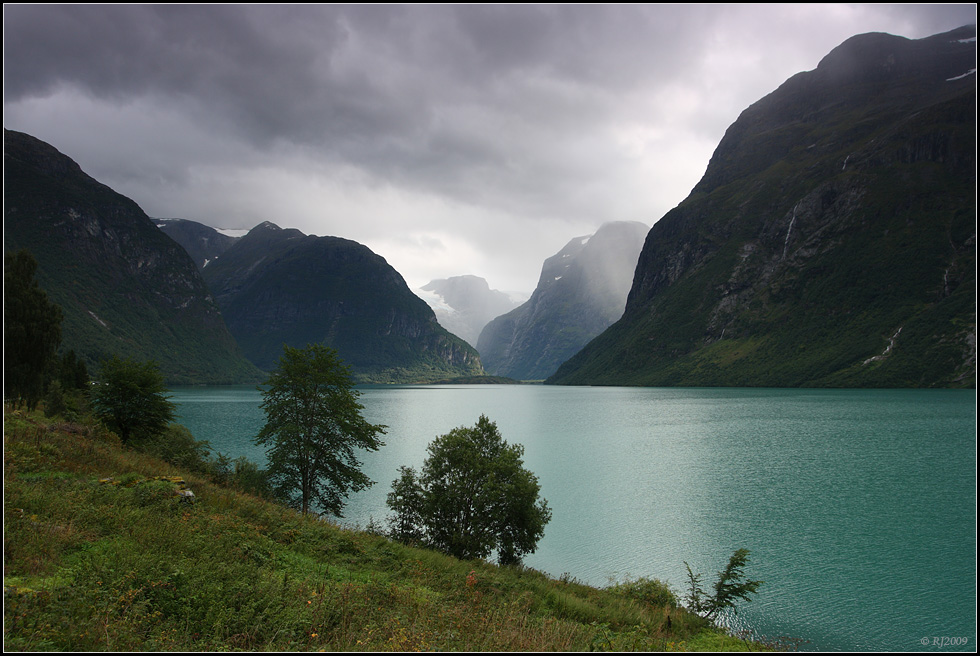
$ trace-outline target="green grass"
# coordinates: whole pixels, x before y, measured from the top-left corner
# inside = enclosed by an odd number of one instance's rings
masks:
[[[583,650],[725,651],[765,649],[763,645],[733,637],[677,605],[673,592],[659,581],[644,578],[597,589],[564,577],[558,581],[532,569],[496,566],[482,561],[461,561],[433,551],[412,548],[370,533],[345,529],[222,486],[121,445],[115,435],[90,423],[52,423],[42,415],[6,410],[4,418],[4,648],[19,651],[220,651],[233,650],[424,651],[572,651]],[[169,476],[178,477],[195,493],[195,503],[181,501]]]

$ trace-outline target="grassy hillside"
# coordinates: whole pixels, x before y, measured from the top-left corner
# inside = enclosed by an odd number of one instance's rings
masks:
[[[670,601],[662,583],[633,580],[599,590],[568,579],[555,580],[531,569],[497,567],[481,561],[459,561],[436,552],[412,548],[366,532],[346,530],[183,472],[164,462],[121,446],[116,436],[91,423],[49,423],[42,416],[7,410],[4,416],[4,642],[6,650],[53,651],[395,650],[498,651],[648,650],[759,650],[764,646],[729,636]],[[175,493],[184,487],[194,492],[192,504]]]

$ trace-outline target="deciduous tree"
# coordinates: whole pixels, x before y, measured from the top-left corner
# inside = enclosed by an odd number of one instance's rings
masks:
[[[396,513],[391,520],[392,536],[420,538],[423,543],[462,559],[485,558],[495,551],[501,564],[518,564],[524,555],[534,551],[552,514],[545,499],[539,499],[540,486],[537,477],[523,466],[523,447],[505,442],[495,423],[482,415],[474,427],[459,427],[435,439],[428,447],[429,454],[419,475],[410,467],[401,467],[401,477],[394,482],[386,504]]]
[[[355,389],[350,369],[340,360],[336,351],[319,343],[300,349],[285,346],[277,368],[261,389],[267,421],[255,439],[257,445],[266,447],[269,477],[279,496],[306,514],[314,507],[341,517],[344,504],[349,494],[374,484],[362,471],[357,455],[358,450],[376,451],[383,443],[378,437],[386,431],[386,426],[369,424],[361,414],[363,407],[358,401],[360,392]]]
[[[175,417],[176,407],[169,399],[163,377],[154,361],[143,362],[114,357],[101,363],[98,379],[93,389],[91,405],[93,413],[108,428],[117,433],[124,444],[132,438],[150,438],[162,434]]]

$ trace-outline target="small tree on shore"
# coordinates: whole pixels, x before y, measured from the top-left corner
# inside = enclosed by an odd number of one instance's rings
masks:
[[[315,506],[340,518],[348,494],[374,484],[361,470],[356,449],[375,451],[384,444],[378,436],[385,433],[386,426],[369,424],[361,415],[362,406],[348,366],[342,363],[335,350],[319,344],[300,349],[285,346],[277,368],[266,382],[261,406],[268,420],[255,439],[257,445],[267,447],[268,476],[278,496],[305,514]]]
[[[687,597],[689,609],[708,619],[713,619],[724,609],[731,608],[733,614],[737,613],[735,602],[739,600],[751,601],[749,595],[756,593],[759,586],[765,582],[758,580],[746,580],[744,568],[748,561],[749,550],[741,548],[734,552],[724,570],[718,573],[718,579],[714,585],[714,595],[709,595],[701,586],[701,574],[694,574],[689,566],[685,561],[689,583],[689,591]]]
[[[407,541],[417,541],[462,559],[486,558],[495,550],[500,564],[518,564],[524,555],[534,551],[552,514],[545,499],[539,499],[540,486],[535,475],[523,467],[523,446],[509,445],[503,440],[495,423],[482,415],[474,427],[459,427],[435,439],[428,447],[429,454],[420,473],[409,467],[401,467],[401,477],[394,481],[386,503],[395,514],[390,523],[392,536]]]

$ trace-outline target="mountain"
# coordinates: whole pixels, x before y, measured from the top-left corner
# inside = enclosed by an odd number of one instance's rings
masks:
[[[357,242],[335,237],[311,236],[267,222],[255,227],[203,270],[203,274],[244,354],[263,370],[276,367],[284,343],[298,348],[310,343],[323,343],[335,349],[361,382],[419,382],[483,374],[479,356],[473,348],[441,327],[427,304],[410,291],[403,278],[383,258]]]
[[[562,250],[544,262],[538,284],[528,301],[514,310],[487,323],[479,338],[477,348],[489,373],[524,380],[540,380],[554,373],[557,367],[622,315],[638,256],[648,227],[638,222],[610,222],[601,226],[594,235],[572,239]]]
[[[440,325],[472,345],[476,345],[481,331],[489,321],[517,307],[521,302],[508,293],[490,289],[488,282],[483,278],[471,275],[464,275],[441,279],[433,280],[415,292],[431,306]]]
[[[192,258],[199,269],[203,270],[208,263],[216,259],[240,238],[231,236],[213,228],[197,222],[183,219],[169,218],[167,219],[152,219],[158,228],[183,247]]]
[[[86,175],[74,161],[31,135],[4,129],[5,202],[4,219],[4,251],[28,249],[38,262],[37,280],[48,295],[64,312],[62,348],[74,350],[94,374],[100,361],[113,355],[157,362],[168,384],[258,382],[262,373],[243,358],[199,272],[182,247],[158,230],[136,203]]]
[[[970,387],[976,381],[976,28],[972,26],[918,40],[877,33],[854,36],[828,54],[813,71],[798,74],[742,113],[717,146],[703,177],[686,200],[654,224],[647,237],[623,317],[551,377],[552,383],[666,386]]]

